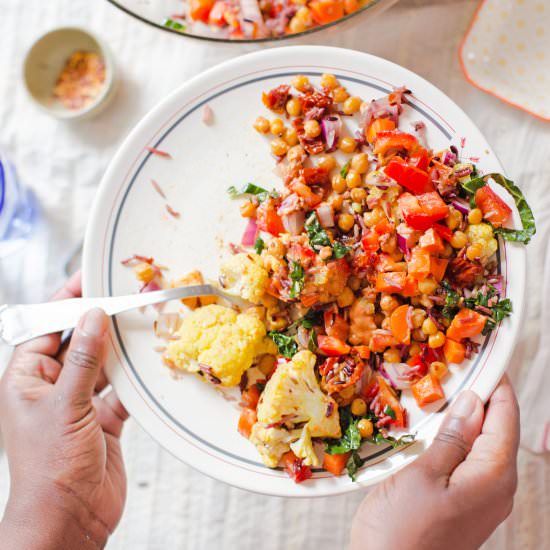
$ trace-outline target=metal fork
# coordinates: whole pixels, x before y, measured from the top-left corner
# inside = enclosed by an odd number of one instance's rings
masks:
[[[77,298],[38,304],[4,305],[0,307],[0,338],[10,345],[17,345],[42,335],[58,332],[75,327],[83,314],[94,308],[102,308],[109,316],[133,309],[164,302],[184,298],[206,296],[217,296],[242,309],[252,304],[239,297],[228,293],[210,284],[203,284],[149,292],[125,296],[88,298]]]

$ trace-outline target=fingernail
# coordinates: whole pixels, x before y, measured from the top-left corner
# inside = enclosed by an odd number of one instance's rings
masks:
[[[105,331],[105,314],[102,310],[98,308],[94,308],[86,313],[79,324],[80,331],[90,336],[101,336]]]
[[[466,418],[472,415],[474,412],[478,397],[471,391],[468,390],[461,393],[451,407],[450,412],[451,416],[455,417]]]

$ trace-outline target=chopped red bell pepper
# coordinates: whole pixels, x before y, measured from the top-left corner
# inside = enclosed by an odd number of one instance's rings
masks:
[[[439,234],[441,238],[448,242],[452,239],[453,233],[451,229],[444,225],[437,223],[433,225],[433,227],[438,234]]]
[[[288,451],[288,452],[284,454],[282,458],[283,464],[285,469],[289,475],[296,483],[300,483],[312,477],[312,473],[311,469],[307,466],[303,464],[303,460],[295,455],[292,451]]]
[[[385,167],[384,171],[388,176],[407,189],[415,194],[426,193],[435,190],[429,174],[411,164],[396,160],[393,160]]]
[[[417,196],[420,205],[423,211],[427,213],[432,218],[434,222],[445,218],[448,214],[448,207],[441,197],[438,192],[434,191],[426,193]]]
[[[335,338],[345,343],[349,335],[349,324],[342,315],[340,315],[330,310],[324,311],[324,321],[325,331],[328,336]]]
[[[267,200],[260,204],[257,210],[257,224],[259,229],[275,236],[277,236],[285,231],[281,218],[277,213],[277,209],[273,198],[268,198]]]
[[[421,230],[425,230],[431,227],[434,222],[433,218],[427,213],[422,208],[417,197],[405,191],[398,199],[398,205],[401,211],[402,216],[406,224],[413,229]]]
[[[208,23],[218,26],[225,26],[227,23],[224,16],[227,9],[227,4],[223,1],[217,0],[214,4],[209,14],[208,19]]]
[[[409,158],[409,163],[421,170],[426,171],[429,165],[430,157],[429,153],[426,149],[422,148],[422,149],[418,150],[414,155]]]
[[[338,356],[345,355],[349,354],[351,349],[349,345],[337,338],[329,336],[319,335],[317,338],[318,349],[326,355],[331,356]]]
[[[477,206],[481,209],[484,219],[492,223],[494,226],[499,227],[505,223],[511,215],[512,211],[504,201],[487,185],[478,189],[475,194],[475,201]]]
[[[415,151],[420,147],[417,138],[410,134],[396,130],[392,131],[377,132],[374,148],[374,154],[386,155],[387,152],[394,151],[405,150],[410,154]]]

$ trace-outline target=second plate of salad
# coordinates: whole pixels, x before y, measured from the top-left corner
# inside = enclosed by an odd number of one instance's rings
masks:
[[[413,73],[379,58],[352,51],[317,47],[293,47],[252,54],[215,68],[189,82],[153,110],[126,139],[105,177],[93,212],[85,248],[84,286],[86,295],[112,295],[211,282],[248,302],[241,309],[207,296],[114,318],[108,373],[129,412],[166,448],[203,472],[245,489],[283,496],[316,496],[339,493],[377,482],[418,456],[436,433],[443,411],[462,389],[471,388],[486,400],[505,370],[521,318],[525,272],[524,247],[535,232],[533,216],[519,188],[507,177],[485,140],[464,113],[442,93]]]

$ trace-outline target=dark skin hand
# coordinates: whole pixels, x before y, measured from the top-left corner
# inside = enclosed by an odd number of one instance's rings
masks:
[[[0,384],[0,424],[8,458],[11,481],[10,496],[0,528],[2,548],[31,550],[103,548],[122,515],[126,493],[126,480],[119,439],[127,414],[112,389],[99,396],[108,384],[102,370],[107,333],[108,319],[103,311],[97,309],[89,312],[81,319],[68,345],[62,346],[59,334],[40,337],[17,347]],[[75,274],[53,298],[57,300],[81,296],[80,274]]]

